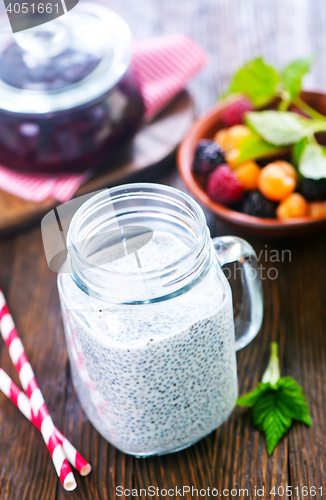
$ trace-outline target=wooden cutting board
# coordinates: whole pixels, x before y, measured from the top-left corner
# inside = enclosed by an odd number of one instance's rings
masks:
[[[146,180],[146,175],[158,173],[164,166],[164,162],[175,153],[178,146],[194,119],[194,102],[188,91],[184,91],[177,96],[175,100],[150,123],[143,126],[131,142],[109,158],[103,168],[99,171],[88,181],[79,187],[76,196],[80,195],[106,187],[120,184],[129,181]],[[38,222],[42,217],[46,213],[59,203],[52,198],[48,198],[41,202],[34,202],[28,201],[0,190],[0,236],[20,230]]]

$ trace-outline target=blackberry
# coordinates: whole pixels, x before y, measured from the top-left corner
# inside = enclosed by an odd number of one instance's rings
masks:
[[[252,191],[245,196],[242,206],[242,212],[246,214],[263,218],[276,219],[276,211],[277,203],[274,202],[266,198],[258,191]]]
[[[193,167],[195,173],[207,175],[211,173],[215,168],[224,163],[226,163],[224,152],[218,144],[212,140],[208,140],[204,139],[199,142],[196,149],[194,158]]]
[[[298,189],[299,193],[303,195],[308,202],[326,200],[326,178],[316,179],[305,178],[301,180]]]

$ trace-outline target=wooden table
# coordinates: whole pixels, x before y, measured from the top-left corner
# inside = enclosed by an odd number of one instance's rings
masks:
[[[282,494],[270,495],[272,488],[292,486],[292,499],[313,497],[297,493],[296,487],[313,486],[326,488],[325,456],[326,452],[326,294],[325,233],[296,240],[278,242],[247,238],[258,253],[262,252],[259,263],[264,267],[265,317],[262,331],[251,344],[238,354],[239,394],[252,390],[261,377],[269,356],[269,344],[273,339],[279,342],[282,373],[292,376],[303,386],[310,406],[314,426],[310,429],[297,423],[278,445],[272,457],[268,458],[263,437],[252,425],[249,412],[237,408],[228,421],[215,432],[191,448],[173,455],[139,460],[118,451],[101,438],[84,416],[72,386],[56,287],[56,275],[47,268],[42,246],[40,226],[28,231],[0,242],[0,281],[55,423],[92,463],[95,471],[87,478],[78,478],[78,489],[72,493],[64,492],[56,477],[50,458],[40,435],[4,396],[0,394],[0,500],[111,500],[119,498],[116,493],[116,486],[139,489],[153,486],[161,489],[188,486],[205,490],[199,498],[209,498],[208,488],[229,489],[219,498],[286,498]],[[200,111],[212,104],[218,92],[223,89],[233,70],[248,58],[261,54],[281,66],[294,57],[313,54],[319,57],[306,83],[313,88],[326,86],[324,79],[326,62],[326,5],[324,0],[189,0],[185,1],[111,0],[108,4],[125,16],[137,37],[183,31],[194,37],[211,54],[211,64],[191,85]],[[0,342],[0,365],[18,382],[4,345]],[[173,165],[166,176],[154,180],[175,185],[184,189]],[[217,224],[211,214],[206,214],[213,235],[230,233],[230,229]],[[280,252],[283,262],[273,262],[274,250]],[[173,498],[198,498],[194,492]],[[271,277],[278,275],[276,279],[266,279],[269,268]],[[158,499],[165,498],[163,493],[152,497]]]

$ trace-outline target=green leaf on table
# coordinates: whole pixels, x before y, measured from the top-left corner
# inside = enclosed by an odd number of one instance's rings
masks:
[[[240,153],[238,159],[239,164],[247,160],[263,158],[263,157],[279,153],[280,149],[271,144],[267,142],[258,135],[254,133],[253,134],[245,138],[242,142],[239,147]]]
[[[297,142],[313,132],[316,125],[315,121],[303,117],[291,112],[285,112],[270,110],[272,111],[250,112],[246,114],[246,121],[249,127],[253,129],[257,133],[266,141],[276,146],[286,146]]]
[[[311,418],[309,412],[308,404],[304,395],[302,387],[291,377],[281,377],[278,381],[276,385],[279,392],[279,400],[285,404],[292,419],[306,423],[308,426],[312,426]]]
[[[288,415],[282,404],[280,404],[278,391],[270,390],[265,396],[258,401],[253,410],[253,421],[255,426],[260,430],[265,433],[266,442],[268,454],[271,455],[280,439],[284,436],[291,426],[293,420]]]
[[[306,144],[302,152],[301,153],[298,165],[299,172],[305,177],[312,179],[317,179],[326,178],[326,148],[321,146],[318,144]]]
[[[241,397],[239,397],[236,404],[239,406],[251,407],[255,405],[263,393],[267,392],[270,388],[270,384],[264,384],[260,382],[259,382],[256,388],[252,391]]]
[[[244,93],[250,98],[256,107],[261,107],[267,104],[276,94],[278,85],[280,78],[276,70],[271,66],[267,65],[261,57],[258,58],[247,63],[235,74],[231,82],[230,89],[230,93]]]
[[[293,420],[300,421],[311,427],[312,423],[309,413],[308,405],[302,389],[292,377],[279,377],[279,372],[278,349],[276,343],[272,343],[272,355],[267,369],[264,374],[263,379],[267,381],[263,383],[258,383],[257,387],[251,392],[239,398],[236,405],[240,406],[253,407],[252,416],[254,425],[265,434],[267,449],[269,455],[271,455],[280,439],[284,436],[291,426]],[[271,380],[277,381],[271,384]]]
[[[302,79],[305,74],[309,72],[312,63],[314,59],[313,57],[309,57],[295,60],[288,64],[284,69],[281,76],[281,82],[284,90],[288,95],[288,101],[292,101],[300,94],[301,90],[302,83]]]
[[[256,389],[250,393],[238,399],[237,404],[239,406],[253,407],[253,424],[260,430],[265,433],[267,449],[270,455],[273,451],[277,443],[285,434],[291,426],[293,420],[301,421],[310,426],[312,425],[307,403],[301,387],[290,377],[284,377],[279,379],[275,385],[269,383],[259,383]]]

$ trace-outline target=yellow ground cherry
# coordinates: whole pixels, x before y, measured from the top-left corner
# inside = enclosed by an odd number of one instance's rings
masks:
[[[326,217],[326,202],[313,202],[309,204],[309,215],[313,218],[317,219]]]
[[[294,167],[288,162],[280,160],[278,160],[273,162],[273,164],[275,164],[281,167],[287,175],[291,176],[296,182],[297,183],[298,178],[297,173]]]
[[[245,126],[247,125],[234,125],[233,127],[229,128],[228,139],[228,141],[230,145],[230,149],[237,148],[241,145],[246,138],[252,135],[251,129]]]
[[[275,163],[270,163],[261,170],[258,180],[258,187],[262,194],[269,199],[276,201],[281,201],[288,197],[295,190],[296,184],[296,180],[292,174],[290,175],[283,166],[281,166]]]
[[[277,215],[278,219],[283,220],[302,217],[309,215],[309,205],[303,196],[297,193],[293,193],[283,201],[280,204],[277,209]]]
[[[214,140],[222,146],[225,150],[229,152],[233,150],[239,148],[244,139],[253,134],[247,126],[243,125],[236,125],[228,129],[222,129],[215,134]]]
[[[227,162],[232,168],[236,168],[238,164],[238,159],[240,154],[240,150],[236,148],[226,153],[225,157]]]
[[[216,133],[214,137],[214,141],[219,144],[222,148],[226,150],[228,130],[230,129],[221,129]]]
[[[260,173],[260,169],[256,162],[252,160],[247,161],[242,163],[237,167],[235,169],[235,174],[245,190],[253,190],[257,189],[258,185],[258,180]]]
[[[232,149],[239,148],[243,141],[248,137],[252,135],[252,132],[247,126],[243,125],[235,125],[228,130],[227,141],[227,143],[228,149]]]

